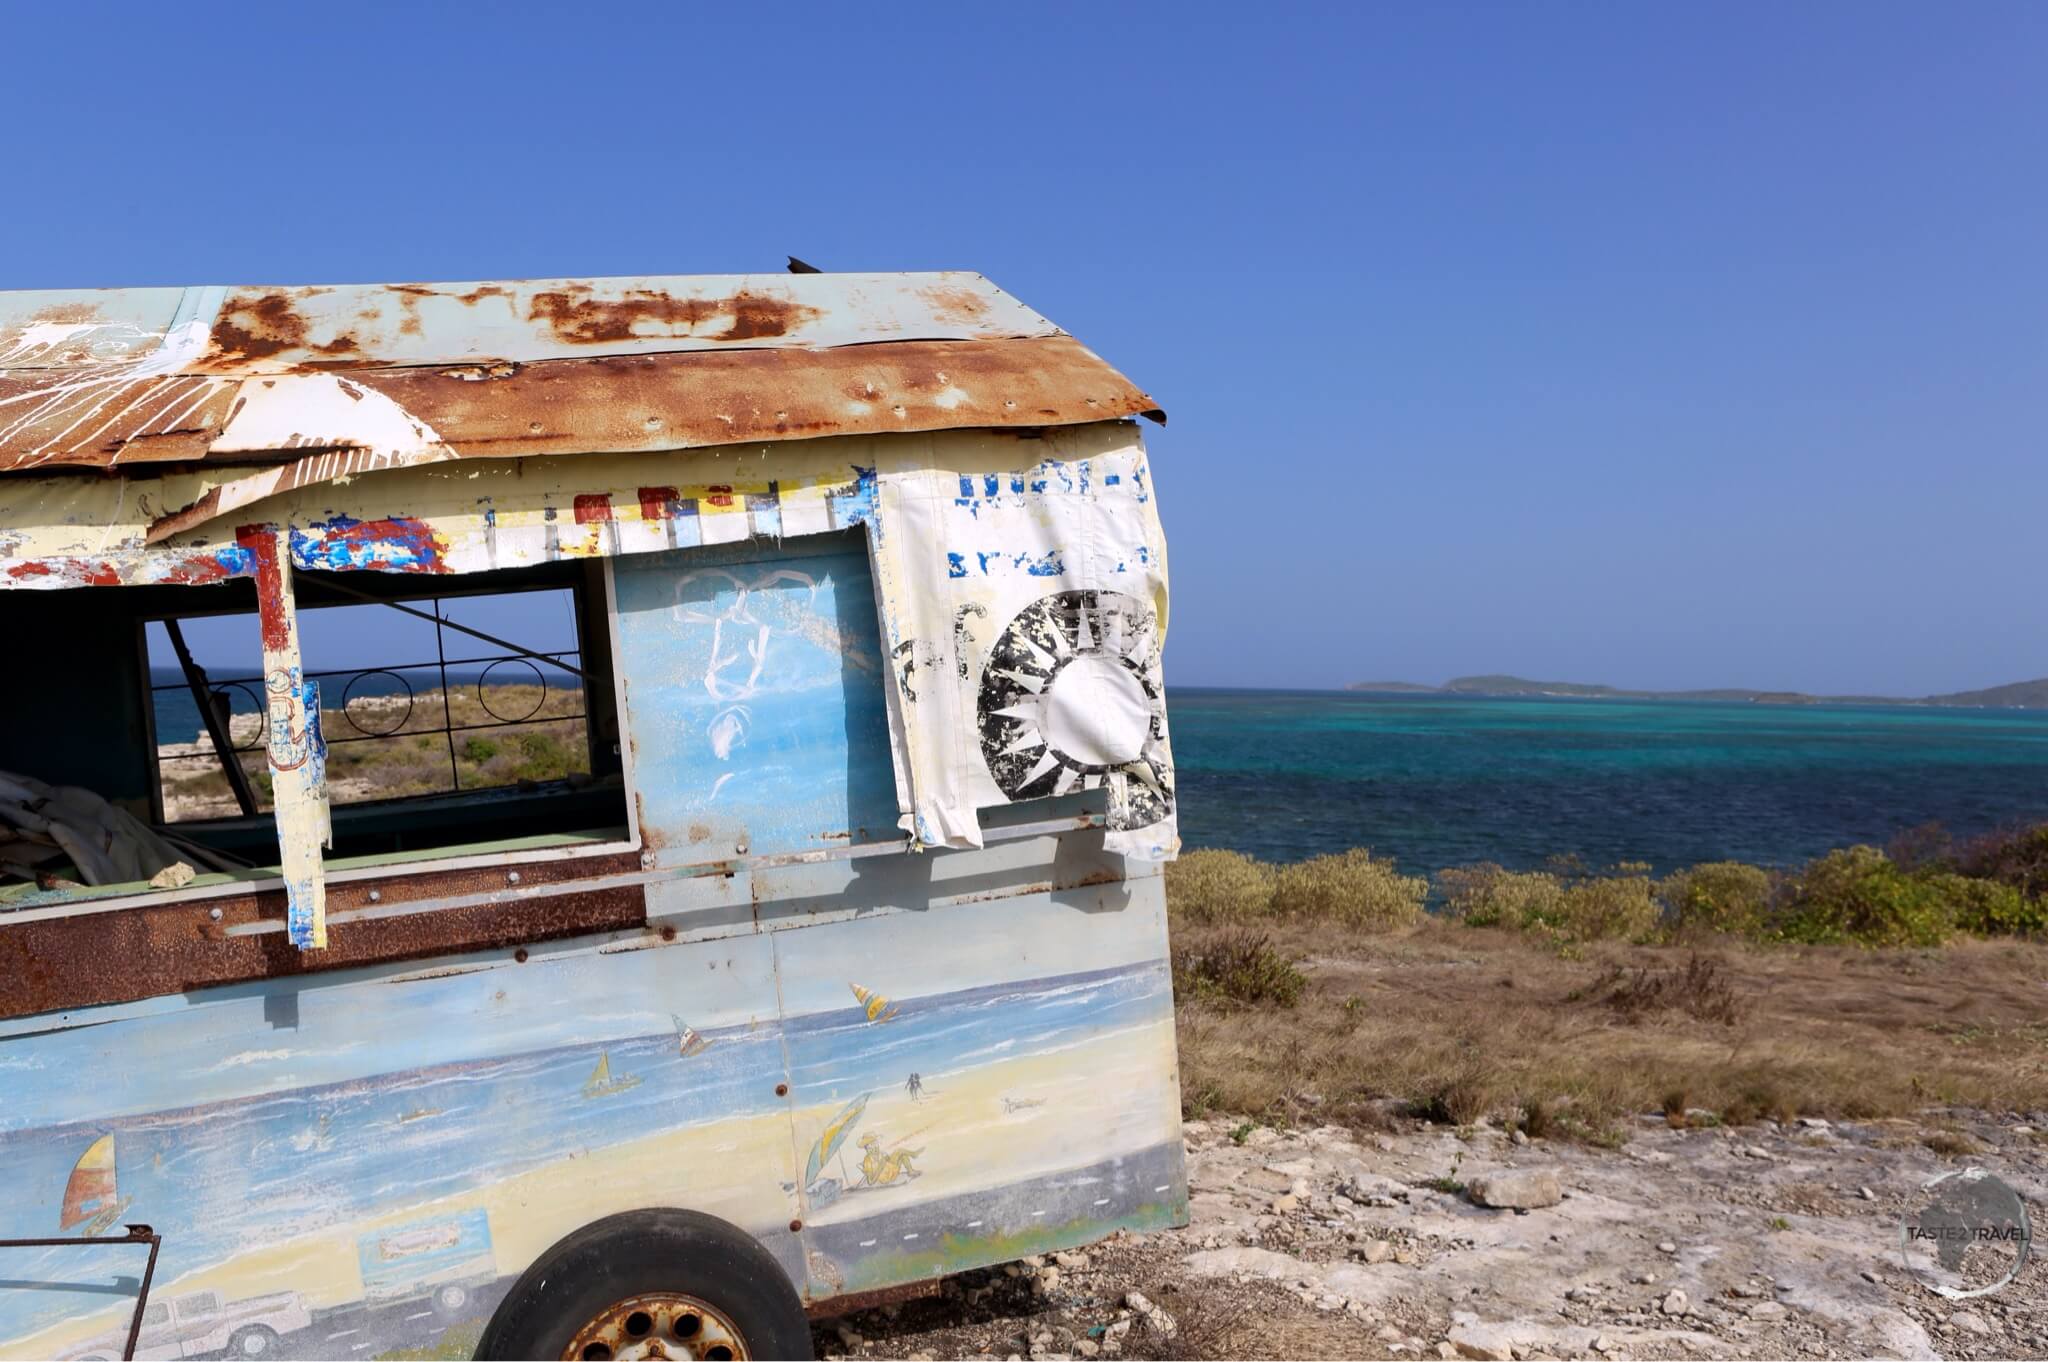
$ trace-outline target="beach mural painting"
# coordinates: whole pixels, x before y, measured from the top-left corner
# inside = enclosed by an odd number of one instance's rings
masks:
[[[471,1340],[514,1277],[558,1235],[614,1209],[667,1203],[705,1210],[757,1234],[809,1294],[823,1296],[1004,1259],[1184,1216],[1168,975],[1151,912],[1085,916],[1043,894],[952,908],[940,933],[912,912],[762,936],[606,956],[593,948],[551,960],[392,983],[368,973],[302,995],[295,1029],[276,1032],[257,997],[222,998],[176,1012],[0,1042],[11,1101],[0,1117],[0,1173],[27,1193],[0,1203],[0,1237],[99,1232],[124,1219],[147,1220],[165,1237],[153,1302],[209,1293],[217,1303],[204,1317],[291,1356],[352,1358]],[[110,1261],[54,1248],[19,1253],[15,1280],[100,1284],[107,1305],[81,1318],[76,1290],[0,1288],[0,1356],[88,1356],[134,1298]],[[857,946],[928,985],[851,996],[839,965]],[[975,947],[1000,928],[1062,943],[1040,963]],[[667,1000],[688,996],[697,1020],[680,1028]],[[762,1014],[778,972],[788,1010]],[[590,1000],[581,1012],[550,1004],[566,996]]]

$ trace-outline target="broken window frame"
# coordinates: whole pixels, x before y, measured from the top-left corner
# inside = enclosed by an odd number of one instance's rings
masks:
[[[612,856],[644,849],[630,745],[621,739],[615,746],[624,817],[624,836],[603,841],[581,841],[511,850],[476,850],[473,843],[377,857],[350,857],[346,867],[322,865],[322,878],[326,884],[356,884],[479,869],[515,869],[522,865]],[[286,874],[274,873],[180,887],[144,888],[112,895],[84,894],[65,901],[0,911],[0,924],[113,912],[132,908],[200,903],[213,899],[239,899],[288,887]],[[601,627],[606,658],[616,659],[619,643],[612,564],[603,560],[594,589],[581,582],[565,582],[577,600],[579,660],[588,665]],[[470,573],[438,581],[440,597],[508,594],[503,587],[488,586],[497,573]],[[593,671],[586,683],[585,715],[597,713],[587,697],[589,685],[606,683],[611,714],[624,716],[626,680],[615,663],[607,663],[608,675]],[[152,774],[157,771],[154,754],[158,741],[153,703],[154,687],[145,684],[141,698],[145,739],[150,749]],[[176,616],[184,619],[226,616],[247,617],[252,628],[260,628],[258,615],[238,604],[213,610],[186,610]],[[134,617],[134,640],[146,682],[148,675],[147,621],[165,616],[153,612]],[[606,735],[586,716],[586,733],[594,768]],[[349,808],[396,805],[413,798],[450,798],[444,793],[354,804]],[[161,776],[154,781],[152,812],[161,823]],[[294,579],[316,584],[327,575],[293,571]],[[258,811],[257,817],[274,817],[274,809]],[[602,624],[590,617],[601,607]],[[484,787],[473,794],[506,787]]]
[[[352,800],[339,806],[358,810],[509,788],[509,783],[464,786],[454,735],[556,722],[583,722],[586,768],[593,773],[602,767],[597,715],[589,702],[589,688],[607,681],[586,669],[592,624],[584,595],[574,584],[541,582],[508,588],[433,590],[382,596],[347,591],[351,599],[300,607],[313,611],[357,605],[382,605],[398,609],[432,603],[436,657],[418,662],[385,662],[361,667],[306,669],[303,677],[322,684],[324,709],[347,714],[326,684],[336,679],[382,674],[396,675],[412,699],[418,698],[406,673],[435,672],[442,695],[439,724],[370,734],[349,718],[354,734],[324,734],[328,746],[431,736],[443,737],[451,783],[447,790]],[[540,651],[496,639],[489,640],[518,650],[470,657],[449,657],[447,633],[479,634],[439,613],[443,601],[559,592],[566,592],[574,615],[575,647]],[[584,699],[575,713],[508,719],[496,718],[486,702],[480,702],[493,719],[485,723],[453,722],[449,668],[487,668],[504,662],[528,662],[541,677],[544,688],[551,669],[579,676]],[[173,691],[192,694],[187,677],[174,682],[148,683],[144,701],[152,782],[150,796],[153,822],[170,827],[191,827],[225,819],[266,816],[273,810],[262,806],[230,815],[173,821],[167,818],[164,761],[195,765],[209,760],[224,773],[240,764],[217,751],[164,757],[156,724],[155,695]],[[142,675],[154,676],[147,626],[204,618],[245,617],[255,626],[258,618],[253,611],[235,609],[151,614],[137,618]],[[217,676],[195,663],[212,696],[236,688],[261,706],[262,675]],[[331,581],[302,572],[295,574],[303,595],[346,589]],[[261,729],[254,741],[231,749],[237,755],[262,751]],[[209,719],[204,704],[194,695],[203,725]],[[468,580],[488,579],[491,574],[476,574]],[[426,619],[426,611],[406,610]],[[169,630],[174,649],[179,639]]]

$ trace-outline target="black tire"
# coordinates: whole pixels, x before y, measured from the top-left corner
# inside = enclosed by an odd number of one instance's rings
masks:
[[[811,1335],[800,1298],[780,1265],[754,1237],[715,1217],[684,1210],[658,1209],[628,1212],[601,1220],[573,1233],[542,1254],[514,1284],[486,1327],[474,1355],[478,1359],[559,1359],[582,1327],[616,1302],[641,1294],[677,1292],[695,1296],[725,1313],[743,1337],[748,1353],[755,1359],[812,1358]]]
[[[225,1356],[230,1359],[271,1357],[276,1353],[279,1336],[275,1330],[263,1325],[251,1325],[238,1329],[231,1336]]]
[[[431,1298],[432,1308],[444,1318],[455,1316],[469,1304],[471,1297],[469,1289],[459,1284],[445,1284],[434,1291]]]

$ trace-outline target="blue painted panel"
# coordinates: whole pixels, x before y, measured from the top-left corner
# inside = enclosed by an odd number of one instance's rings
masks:
[[[775,545],[630,556],[615,561],[619,652],[643,838],[656,864],[681,864],[882,840],[896,836],[898,812],[889,746],[879,628],[867,555],[859,535],[833,535]]]

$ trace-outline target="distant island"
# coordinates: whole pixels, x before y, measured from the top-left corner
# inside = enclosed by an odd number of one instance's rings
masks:
[[[2048,678],[2015,683],[1979,690],[1914,698],[1863,695],[1819,696],[1796,692],[1726,688],[1677,691],[1631,690],[1596,684],[1540,681],[1507,675],[1458,677],[1440,686],[1382,681],[1351,683],[1346,690],[1377,693],[1460,695],[1479,697],[1536,697],[1606,699],[1653,699],[1740,702],[1771,704],[1873,704],[1995,708],[2048,708]]]

